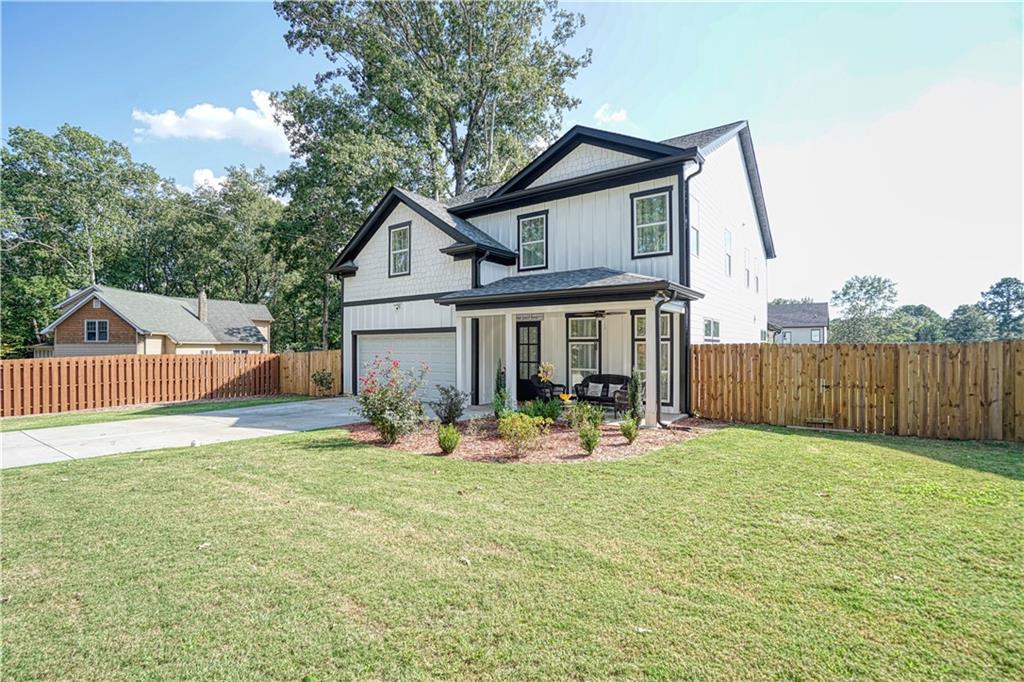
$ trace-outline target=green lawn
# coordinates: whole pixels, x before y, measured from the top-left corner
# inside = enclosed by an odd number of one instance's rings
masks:
[[[705,678],[1020,679],[1024,664],[1024,453],[1020,445],[941,442],[796,432],[779,429],[732,428],[639,458],[608,464],[496,465],[401,454],[355,444],[337,430],[16,469],[3,472],[3,669],[8,679],[198,678],[245,679],[424,678]]]
[[[207,401],[162,405],[147,405],[105,410],[77,412],[20,417],[6,417],[0,420],[0,432],[107,422],[220,410],[302,400],[308,400],[310,396],[290,395],[257,398],[216,401]]]

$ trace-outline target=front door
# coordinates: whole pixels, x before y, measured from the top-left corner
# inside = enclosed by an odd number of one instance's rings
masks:
[[[520,401],[533,399],[538,396],[529,378],[538,372],[540,363],[540,321],[517,322],[516,328],[517,334],[517,360],[516,364],[517,396]]]

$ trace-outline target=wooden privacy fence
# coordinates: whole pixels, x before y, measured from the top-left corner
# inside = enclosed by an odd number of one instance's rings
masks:
[[[341,354],[339,350],[322,350],[318,351],[284,353],[280,355],[281,365],[281,392],[286,393],[313,395],[317,396],[330,394],[335,395],[340,393],[342,384],[341,369]],[[321,391],[311,380],[312,375],[318,371],[325,369],[331,371],[334,382],[332,389],[328,392]]]
[[[920,344],[828,344],[824,345],[706,344],[693,346],[693,409],[706,417],[738,422],[804,426],[821,426],[865,432],[949,439],[982,439],[1024,441],[1024,341]]]

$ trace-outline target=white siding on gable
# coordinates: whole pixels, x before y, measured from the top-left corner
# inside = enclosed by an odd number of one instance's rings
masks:
[[[691,343],[704,343],[704,318],[720,322],[720,342],[725,343],[753,343],[761,341],[761,331],[767,327],[767,286],[766,259],[738,138],[733,138],[708,156],[702,173],[690,181],[691,221],[700,233],[700,254],[691,256],[691,287],[705,294],[705,298],[692,303]],[[726,231],[731,235],[732,276],[726,276]],[[748,254],[752,286],[745,286],[745,254]]]
[[[457,261],[438,250],[453,244],[454,239],[404,204],[398,204],[387,217],[355,258],[358,272],[345,280],[345,301],[353,301],[444,292],[465,289],[471,286],[471,259]],[[389,277],[389,226],[411,222],[411,269],[409,275]]]
[[[545,172],[528,187],[535,187],[571,178],[644,162],[649,159],[585,143],[579,145]]]
[[[548,268],[519,273],[514,265],[504,269],[504,275],[494,268],[488,268],[488,277],[481,284],[510,275],[524,275],[598,267],[605,267],[675,280],[679,280],[679,197],[676,174],[665,177],[532,205],[471,218],[473,224],[514,249],[518,245],[517,216],[548,209]],[[670,227],[672,254],[636,259],[632,259],[631,224],[631,193],[670,186],[672,191]]]

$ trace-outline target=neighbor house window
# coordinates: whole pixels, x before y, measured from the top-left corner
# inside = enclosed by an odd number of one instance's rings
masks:
[[[761,330],[760,333],[760,338],[761,342],[766,342],[768,338],[768,334],[766,330]]]
[[[547,267],[547,211],[518,216],[519,260],[519,270],[542,269]]]
[[[670,189],[667,188],[632,194],[633,248],[633,258],[667,254],[671,253],[670,210]]]
[[[568,319],[568,352],[569,382],[570,386],[578,383],[588,376],[599,373],[600,369],[600,323],[596,317],[577,317]]]
[[[659,395],[663,404],[672,404],[671,388],[672,362],[672,319],[670,314],[660,314],[659,341]],[[646,381],[646,314],[633,314],[633,368],[639,375],[641,383]]]
[[[810,332],[810,337],[812,342],[821,342],[821,329],[812,329]]]
[[[249,354],[249,350],[247,349],[235,349],[232,351],[234,355],[245,355]]]
[[[200,355],[214,355],[214,351],[209,349],[204,349],[200,351]]]
[[[704,342],[720,342],[720,322],[717,320],[706,318],[704,320]]]
[[[389,231],[389,250],[390,254],[389,267],[389,276],[393,277],[411,274],[411,223],[405,223],[400,225],[390,226]]]
[[[84,337],[86,342],[107,342],[109,329],[107,320],[85,320],[85,335]]]
[[[726,276],[732,277],[732,258],[731,254],[732,240],[732,235],[730,230],[725,230],[724,237],[725,254],[724,269]]]

